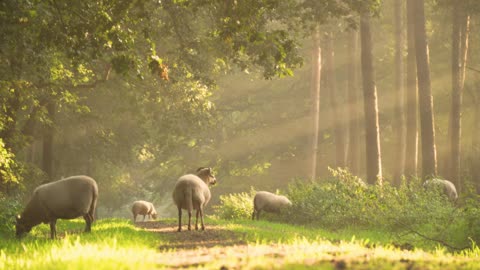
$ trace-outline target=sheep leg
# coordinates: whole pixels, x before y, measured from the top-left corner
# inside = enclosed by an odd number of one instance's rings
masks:
[[[178,230],[176,231],[181,232],[182,228],[181,224],[182,214],[181,207],[178,207]]]
[[[137,215],[135,213],[133,216],[133,223],[137,222],[136,221],[136,219]]]
[[[55,239],[56,237],[56,219],[55,219],[51,221],[50,222],[51,238],[51,239]]]
[[[198,223],[199,211],[201,210],[197,210],[196,213],[195,229],[196,230],[198,230]]]
[[[254,208],[252,215],[252,220],[256,220],[255,219],[256,210]]]
[[[145,216],[147,215],[143,215],[143,223],[145,220]]]
[[[86,223],[85,230],[83,231],[87,232],[90,232],[91,230],[91,225],[93,221],[93,217],[91,215],[87,214],[83,216],[84,219]]]
[[[205,229],[203,215],[203,207],[200,207],[199,212],[200,212],[201,224],[202,231],[206,230]]]
[[[257,210],[256,215],[256,219],[259,220],[260,210]]]
[[[191,221],[192,211],[190,208],[188,211],[188,229],[190,232],[191,228]]]

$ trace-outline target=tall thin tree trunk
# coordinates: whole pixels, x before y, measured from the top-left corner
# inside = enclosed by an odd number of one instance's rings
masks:
[[[393,183],[398,186],[400,184],[401,176],[404,175],[406,152],[406,124],[404,108],[404,99],[405,95],[404,82],[404,62],[403,58],[404,44],[404,38],[402,21],[403,9],[403,0],[395,0],[394,2],[395,6],[394,11],[395,37],[395,73],[396,75],[395,86],[397,94],[397,103],[395,108],[396,124],[394,128],[397,137],[396,144],[396,167],[394,173]]]
[[[424,0],[414,0],[415,35],[415,42],[417,69],[419,100],[420,122],[422,154],[422,175],[423,179],[437,175],[437,162],[435,140],[434,120],[433,109],[433,98],[431,88],[429,57],[428,47],[425,23]]]
[[[450,119],[449,134],[450,143],[447,160],[449,161],[447,168],[449,179],[456,185],[457,189],[461,189],[460,172],[461,148],[461,112],[465,74],[465,69],[467,57],[468,45],[469,23],[469,18],[463,6],[458,5],[454,5],[452,12],[453,12],[452,33],[452,99]]]
[[[414,30],[415,27],[414,22],[414,9],[413,2],[417,0],[407,0],[407,53],[407,71],[406,73],[407,77],[406,103],[406,150],[405,173],[407,177],[417,177],[418,157],[418,145],[417,102],[418,98],[416,64]]]
[[[351,172],[356,175],[359,175],[359,161],[360,145],[359,141],[360,127],[360,119],[359,96],[359,90],[357,78],[358,58],[357,52],[358,48],[358,32],[352,30],[350,33],[350,44],[348,52],[350,61],[348,65],[348,90],[349,128],[349,145],[348,164]]]
[[[470,172],[475,183],[474,182],[476,189],[477,193],[480,193],[480,169],[478,165],[480,164],[478,158],[471,159]],[[472,156],[477,158],[480,154],[480,132],[478,128],[472,128],[472,142],[471,140],[472,147]],[[480,127],[480,99],[473,91],[471,96],[473,101],[474,109],[473,123],[473,127]],[[480,89],[475,89],[476,91],[480,90]]]
[[[43,138],[43,147],[42,164],[42,168],[49,178],[50,181],[54,179],[53,170],[53,162],[54,156],[53,152],[54,136],[54,129],[55,129],[54,125],[55,113],[56,107],[54,101],[50,101],[47,105],[48,116],[52,122],[51,125],[45,127]]]
[[[312,146],[311,161],[312,159],[311,168],[311,179],[315,181],[317,169],[317,164],[319,131],[320,109],[320,90],[321,68],[321,52],[320,43],[319,30],[317,29],[314,34],[314,40],[312,56],[312,78],[311,82],[313,105],[312,111],[313,113],[313,127]]]
[[[373,65],[372,40],[370,29],[370,14],[362,14],[360,26],[361,40],[361,57],[363,82],[364,104],[365,118],[366,140],[366,158],[367,180],[369,184],[382,184],[382,171],[381,162],[380,139],[377,94],[375,82],[375,74]]]
[[[338,167],[345,167],[345,151],[344,128],[344,121],[342,121],[342,117],[340,109],[338,105],[337,99],[339,94],[338,93],[336,85],[335,57],[333,33],[330,32],[324,35],[325,39],[325,45],[323,50],[325,59],[325,75],[327,75],[322,78],[326,81],[324,85],[328,90],[328,92],[332,114],[332,118],[334,127],[334,132],[336,155],[335,154],[336,159],[335,166]]]

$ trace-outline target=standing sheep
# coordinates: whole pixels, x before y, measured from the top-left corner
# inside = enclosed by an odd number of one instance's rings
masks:
[[[196,175],[192,174],[182,175],[177,181],[172,194],[174,202],[178,209],[178,232],[182,231],[182,225],[181,221],[182,215],[182,209],[188,210],[188,230],[191,230],[191,218],[192,210],[196,209],[196,218],[195,229],[198,230],[198,217],[200,214],[201,220],[201,226],[202,230],[205,230],[203,216],[203,212],[211,197],[211,193],[208,185],[216,185],[216,179],[212,172],[211,168],[206,168],[202,167],[196,170]]]
[[[447,180],[435,178],[434,179],[428,180],[424,183],[424,187],[428,188],[432,188],[436,187],[441,189],[448,197],[451,201],[456,201],[458,197],[458,196],[455,185],[451,182]]]
[[[274,213],[279,213],[281,209],[293,205],[287,197],[281,195],[277,195],[266,191],[260,191],[255,194],[254,200],[254,209],[252,215],[252,220],[259,219],[260,212],[263,211]]]
[[[28,232],[35,226],[41,223],[50,223],[51,239],[56,238],[56,223],[57,219],[73,219],[83,215],[86,223],[85,232],[91,232],[91,225],[94,220],[94,216],[98,195],[98,187],[95,180],[87,176],[74,176],[38,186],[34,191],[32,197],[26,206],[22,214],[16,217],[16,235],[19,237]]]
[[[157,213],[152,203],[145,201],[141,200],[139,201],[135,201],[132,206],[133,221],[135,223],[137,215],[143,215],[143,221],[145,220],[145,216],[148,215],[150,219],[156,219],[157,217]]]

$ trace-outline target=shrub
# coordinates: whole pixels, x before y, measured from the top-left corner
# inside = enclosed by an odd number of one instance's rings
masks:
[[[20,213],[21,209],[21,205],[18,198],[8,197],[0,193],[0,235],[8,234],[12,234],[14,230],[15,216]]]
[[[228,194],[220,196],[220,205],[213,207],[217,216],[223,219],[247,219],[251,217],[253,210],[253,200],[256,191],[252,187],[249,193],[244,192],[240,193]]]

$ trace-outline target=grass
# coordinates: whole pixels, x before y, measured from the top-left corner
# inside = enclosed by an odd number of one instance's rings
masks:
[[[264,221],[252,221],[248,220],[228,221],[217,219],[206,219],[208,232],[190,232],[174,233],[175,219],[167,219],[160,222],[171,226],[169,234],[152,232],[137,228],[129,220],[117,219],[106,219],[95,222],[91,233],[81,233],[84,226],[83,220],[59,221],[57,231],[61,238],[54,240],[49,240],[49,227],[45,225],[38,226],[26,237],[19,241],[13,237],[13,232],[9,235],[3,235],[0,244],[0,269],[155,269],[185,267],[204,269],[219,269],[223,266],[228,268],[255,269],[445,269],[480,269],[480,249],[475,246],[471,249],[457,253],[451,253],[441,248],[432,246],[428,249],[401,250],[393,245],[390,235],[383,232],[373,231],[358,231],[351,229],[333,232],[311,227],[301,227]],[[160,250],[160,246],[169,244],[172,240],[182,241],[205,240],[201,237],[237,237],[242,240],[241,244],[194,248],[185,250],[176,249]]]
[[[143,259],[156,256],[157,235],[143,231],[135,227],[127,220],[110,219],[108,220],[100,220],[94,223],[92,233],[80,233],[85,225],[83,220],[62,221],[57,222],[57,232],[62,238],[53,241],[49,239],[49,227],[45,225],[38,226],[26,237],[19,241],[11,236],[0,243],[0,269],[91,269],[93,265],[95,269],[137,269],[141,267],[151,268],[155,266],[153,262]],[[65,235],[65,231],[70,232]]]

